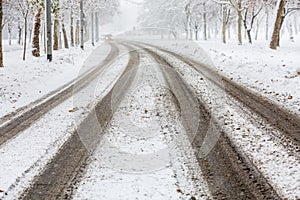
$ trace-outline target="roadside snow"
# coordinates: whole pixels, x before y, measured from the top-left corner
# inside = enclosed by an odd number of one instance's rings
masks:
[[[44,55],[38,58],[33,57],[29,51],[27,54],[26,62],[21,59],[22,51],[22,47],[16,44],[10,46],[6,44],[4,46],[4,61],[5,67],[0,69],[0,118],[9,113],[21,107],[29,104],[69,82],[76,78],[81,68],[86,65],[90,68],[94,66],[108,54],[110,48],[108,44],[101,45],[102,42],[93,47],[91,45],[87,44],[86,50],[82,51],[80,48],[74,47],[53,52],[53,62],[49,63]],[[100,47],[103,51],[98,51]],[[88,57],[92,53],[93,56]],[[96,56],[94,52],[98,53]]]
[[[227,76],[264,96],[269,98],[278,103],[283,107],[299,115],[300,115],[300,73],[300,57],[300,36],[298,36],[295,43],[284,41],[281,47],[275,51],[268,48],[268,43],[264,41],[254,41],[253,45],[248,44],[238,45],[232,41],[228,44],[223,44],[218,41],[199,42],[200,47],[204,49],[209,54],[215,65],[220,71],[224,72]]]
[[[33,178],[40,173],[47,162],[56,154],[59,149],[75,130],[77,125],[87,116],[90,110],[94,108],[95,104],[107,94],[111,89],[124,70],[128,62],[128,54],[120,57],[111,65],[103,70],[101,74],[82,91],[80,91],[80,95],[85,95],[80,102],[80,107],[77,107],[75,112],[71,112],[74,108],[73,96],[50,111],[37,121],[30,127],[16,137],[4,144],[0,148],[0,167],[1,171],[0,176],[0,189],[5,192],[0,193],[0,198],[7,199],[16,199],[24,189],[28,187]],[[76,106],[78,106],[78,102],[76,102]],[[123,51],[126,51],[123,47]]]

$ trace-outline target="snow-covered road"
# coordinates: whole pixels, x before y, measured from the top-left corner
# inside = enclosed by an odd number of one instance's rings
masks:
[[[226,86],[219,86],[214,83],[221,80],[219,76],[214,76],[201,68],[201,65],[196,68],[191,67],[189,64],[180,59],[182,57],[177,57],[166,52],[158,50],[150,46],[144,46],[151,49],[156,53],[163,57],[181,74],[184,79],[196,92],[199,98],[209,106],[212,114],[225,132],[232,145],[236,145],[236,149],[247,157],[257,167],[260,172],[275,189],[282,198],[296,199],[300,196],[299,183],[300,174],[299,153],[297,139],[291,138],[281,130],[270,123],[254,110],[247,108],[238,97],[237,99],[224,91]],[[287,124],[288,128],[292,128],[295,133],[299,132],[299,128]],[[199,80],[204,80],[205,83],[199,82]],[[272,110],[272,107],[267,108]]]
[[[34,122],[31,126],[20,133],[15,137],[3,144],[0,149],[0,167],[3,173],[0,174],[0,188],[6,192],[0,193],[0,195],[6,199],[13,199],[29,186],[34,177],[38,175],[59,150],[66,141],[71,137],[72,133],[76,130],[76,126],[85,118],[94,107],[96,103],[106,95],[111,89],[122,73],[128,61],[128,53],[116,59],[110,66],[105,68],[88,86],[74,94],[83,96],[85,97],[81,99],[79,107],[79,102],[74,103],[74,96],[69,98],[62,103]],[[125,48],[119,47],[121,52],[128,52]],[[78,106],[75,111],[74,106]]]
[[[271,199],[296,199],[300,197],[299,183],[300,174],[299,163],[299,145],[298,140],[299,118],[284,112],[280,108],[221,75],[209,67],[209,62],[201,63],[170,51],[141,43],[120,40],[115,42],[119,50],[119,58],[109,61],[109,65],[83,89],[75,90],[73,98],[69,98],[36,121],[32,125],[0,147],[0,167],[5,169],[4,174],[0,174],[0,189],[5,191],[0,194],[5,199],[13,199],[20,196],[25,199],[55,199],[59,198],[76,199],[211,199],[263,199],[267,197]],[[22,167],[17,164],[24,159]]]
[[[117,199],[189,199],[193,198],[200,199],[207,199],[210,195],[206,181],[201,177],[201,172],[185,131],[179,119],[180,117],[178,108],[175,104],[175,100],[165,80],[162,72],[158,64],[148,55],[142,51],[139,65],[136,76],[127,94],[122,101],[106,131],[99,145],[91,157],[89,165],[85,174],[75,193],[75,199]],[[130,76],[131,72],[126,75]]]

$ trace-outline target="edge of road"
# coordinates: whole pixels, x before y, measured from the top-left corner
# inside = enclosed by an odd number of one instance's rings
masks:
[[[109,43],[110,47],[110,51],[106,57],[97,64],[86,71],[81,75],[73,80],[40,98],[31,103],[30,104],[20,108],[13,112],[1,118],[0,119],[0,146],[8,141],[30,126],[34,121],[38,119],[50,110],[64,101],[74,93],[73,89],[76,84],[80,85],[80,87],[76,86],[77,91],[78,91],[85,87],[90,79],[91,80],[105,68],[109,63],[109,61],[114,59],[119,53],[117,48],[113,43]]]
[[[214,80],[208,77],[208,79],[217,85],[224,85],[225,91],[235,98],[239,102],[240,102],[247,107],[252,110],[260,116],[265,119],[265,121],[285,133],[285,136],[298,145],[300,145],[300,117],[286,109],[281,107],[280,105],[273,101],[231,80],[229,78],[206,65],[198,62],[193,59],[177,53],[175,53],[165,48],[142,42],[138,42],[140,43],[157,49],[173,56],[184,62],[190,66],[201,74],[207,77],[207,74],[220,77],[219,80]],[[217,82],[217,81],[223,81],[221,83]],[[243,95],[239,95],[240,91]]]

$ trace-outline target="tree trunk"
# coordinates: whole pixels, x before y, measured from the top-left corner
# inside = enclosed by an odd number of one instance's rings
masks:
[[[53,40],[53,50],[58,50],[59,48],[59,35],[58,37],[59,32],[58,27],[59,27],[59,23],[57,14],[56,13],[56,17],[54,21]]]
[[[91,15],[91,41],[93,47],[94,45],[94,34],[95,36],[94,31],[94,12],[92,12]]]
[[[85,16],[84,13],[83,0],[80,0],[80,46],[83,51],[84,49],[84,27],[86,23],[85,24],[84,17]]]
[[[19,22],[18,24],[18,44],[21,45],[22,29],[22,28]]]
[[[71,46],[74,47],[74,34],[73,19],[73,13],[71,10],[70,19],[70,28],[71,42]]]
[[[238,42],[240,46],[242,43],[242,0],[239,0],[238,3]]]
[[[285,17],[286,16],[282,15],[281,20],[279,31],[278,37],[279,36],[277,41],[277,45],[279,48],[280,44],[280,40],[281,36],[282,35],[285,33],[285,29],[282,30],[282,33],[281,32],[282,26],[284,22]]]
[[[33,48],[32,55],[36,57],[39,57],[40,55],[40,40],[39,36],[40,34],[41,20],[42,8],[39,8],[36,15],[34,30],[33,43]]]
[[[26,58],[26,54],[27,42],[27,31],[28,33],[27,28],[28,24],[27,20],[27,16],[25,17],[24,30],[24,42],[23,57],[24,62]]]
[[[52,36],[52,25],[51,8],[51,0],[46,0],[45,3],[46,3],[46,7],[45,12],[46,12],[45,19],[45,25],[46,29],[45,29],[47,41],[46,39],[46,48],[47,60],[48,62],[52,62],[53,56]]]
[[[69,48],[67,35],[65,27],[64,22],[62,22],[62,29],[64,41],[64,46],[67,50]]]
[[[8,33],[9,41],[9,45],[13,44],[12,43],[12,27],[11,23],[6,24],[8,25]]]
[[[79,20],[77,20],[76,23],[75,40],[76,47],[77,45],[78,47],[80,40],[79,42],[80,29],[79,24]]]
[[[185,29],[186,33],[186,40],[188,40],[189,34],[189,17],[187,14],[186,19],[186,25]]]
[[[246,30],[249,43],[252,44],[251,30]]]
[[[186,40],[188,40],[188,29],[185,30]]]
[[[172,33],[175,40],[177,39],[177,32],[174,30],[172,30]]]
[[[255,40],[259,39],[258,38],[259,30],[259,26],[260,24],[258,20],[257,21],[256,29],[255,32],[256,30],[255,36]]]
[[[46,48],[47,50],[47,35],[46,24],[44,21],[43,28],[43,40],[44,46],[43,44],[44,48],[44,52],[46,55],[47,51]]]
[[[4,67],[3,60],[3,56],[2,41],[2,28],[0,28],[0,68]],[[2,27],[3,13],[2,0],[0,0],[0,21]]]
[[[58,48],[61,49],[62,49],[62,33],[60,28],[60,24],[59,26],[59,32],[58,36],[59,36]]]
[[[292,42],[294,42],[293,27],[292,23],[290,20],[287,24],[287,28],[289,33],[289,40]]]
[[[267,8],[266,13],[266,32],[265,39],[268,40],[269,38],[269,12]]]
[[[95,37],[97,43],[99,40],[99,13],[98,12],[94,13],[97,14],[95,16],[95,20],[96,34],[96,39]]]
[[[191,15],[189,18],[189,34],[190,40],[193,40],[193,33],[192,28],[192,24]]]
[[[90,30],[89,27],[90,29],[89,23],[88,19],[87,21],[86,19],[84,22],[84,42],[87,42],[90,38]]]
[[[226,5],[222,5],[223,10],[221,11],[223,11],[222,24],[222,39],[223,43],[226,43],[226,31],[227,15],[227,7]]]
[[[203,32],[204,40],[207,40],[207,18],[206,9],[206,5],[207,4],[203,3],[203,7],[204,11],[203,14],[204,26],[203,24],[204,28],[203,26]]]
[[[270,44],[270,48],[276,50],[279,45],[280,31],[282,23],[282,15],[284,8],[284,0],[280,0],[280,2],[275,23],[273,32],[272,37],[271,43]]]

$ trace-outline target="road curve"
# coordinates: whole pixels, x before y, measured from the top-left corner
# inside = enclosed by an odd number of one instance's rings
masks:
[[[214,199],[279,199],[278,195],[274,189],[268,182],[259,172],[253,164],[242,154],[233,145],[223,132],[221,127],[217,127],[216,130],[222,132],[218,142],[211,152],[204,158],[200,157],[198,152],[197,155],[199,164],[204,172],[204,176],[209,184],[210,190]],[[198,128],[198,132],[195,138],[191,138],[192,144],[195,149],[198,149],[201,145],[204,139],[205,135],[202,134],[206,132],[211,119],[211,113],[209,113],[208,108],[199,99],[199,107],[201,115],[200,121],[202,125]],[[164,58],[145,46],[141,46],[134,43],[138,47],[143,49],[151,54],[162,67],[166,65],[172,68],[172,65]],[[173,85],[189,85],[178,76],[176,77],[171,77],[167,80]]]
[[[25,106],[12,113],[7,115],[0,119],[0,146],[9,140],[14,137],[27,128],[38,119],[50,110],[58,105],[64,101],[68,98],[72,96],[73,92],[77,92],[83,88],[100,73],[101,73],[106,66],[120,53],[116,45],[110,43],[111,49],[107,56],[100,64],[96,66],[84,73],[79,77],[75,80],[61,87],[42,98],[34,102],[27,106]],[[77,91],[73,91],[75,87]]]
[[[54,200],[57,199],[69,199],[72,197],[73,187],[80,179],[81,174],[84,170],[86,161],[89,156],[89,152],[82,140],[81,135],[88,135],[92,142],[98,141],[99,134],[96,126],[94,125],[99,123],[104,127],[110,120],[113,114],[113,111],[110,106],[113,88],[95,107],[95,108],[80,125],[79,128],[82,131],[87,130],[83,133],[78,134],[77,131],[72,134],[52,160],[45,166],[45,170],[37,177],[33,181],[31,187],[24,191],[20,198],[25,200],[40,199]],[[132,69],[139,63],[139,56],[136,51],[132,51],[130,47],[126,46],[130,51],[130,59],[123,74]],[[130,81],[125,84],[125,88],[129,87]],[[97,119],[93,117],[96,113]]]
[[[260,173],[256,167],[229,139],[218,124],[214,122],[215,129],[220,132],[220,138],[214,148],[207,156],[203,158],[196,154],[200,167],[209,186],[213,199],[281,199],[276,191]],[[81,176],[85,170],[89,154],[76,131],[71,137],[63,146],[53,160],[47,164],[44,172],[34,180],[33,185],[22,194],[21,199],[46,199],[63,199],[71,199],[77,182],[80,181]],[[231,96],[264,118],[266,122],[279,129],[297,144],[299,141],[300,120],[295,116],[282,109],[260,96],[222,76],[222,83],[214,83],[217,85],[225,85],[226,92]],[[179,95],[194,96],[192,90],[188,84],[182,79],[180,74],[169,74],[167,68],[173,69],[172,64],[165,58],[146,46],[148,46],[156,48],[179,59],[203,74],[202,69],[208,73],[216,73],[197,62],[170,51],[146,44],[139,44],[132,42],[120,41],[121,44],[127,46],[130,50],[130,60],[123,74],[132,69],[139,64],[139,50],[134,50],[129,46],[135,46],[151,55],[161,67],[165,78],[173,92],[175,97]],[[191,140],[195,150],[199,149],[205,137],[204,132],[208,129],[209,123],[212,119],[212,114],[204,103],[198,98],[198,105],[201,125],[198,129],[196,137]],[[95,111],[98,120],[104,127],[112,117],[113,113],[110,106],[113,88],[97,105]],[[89,135],[92,139],[98,132],[93,129],[93,120],[89,115],[80,126],[85,127],[89,127]],[[126,89],[130,86],[131,82],[123,83],[125,89],[120,96],[120,99],[126,93]],[[136,76],[133,72],[132,77]]]

